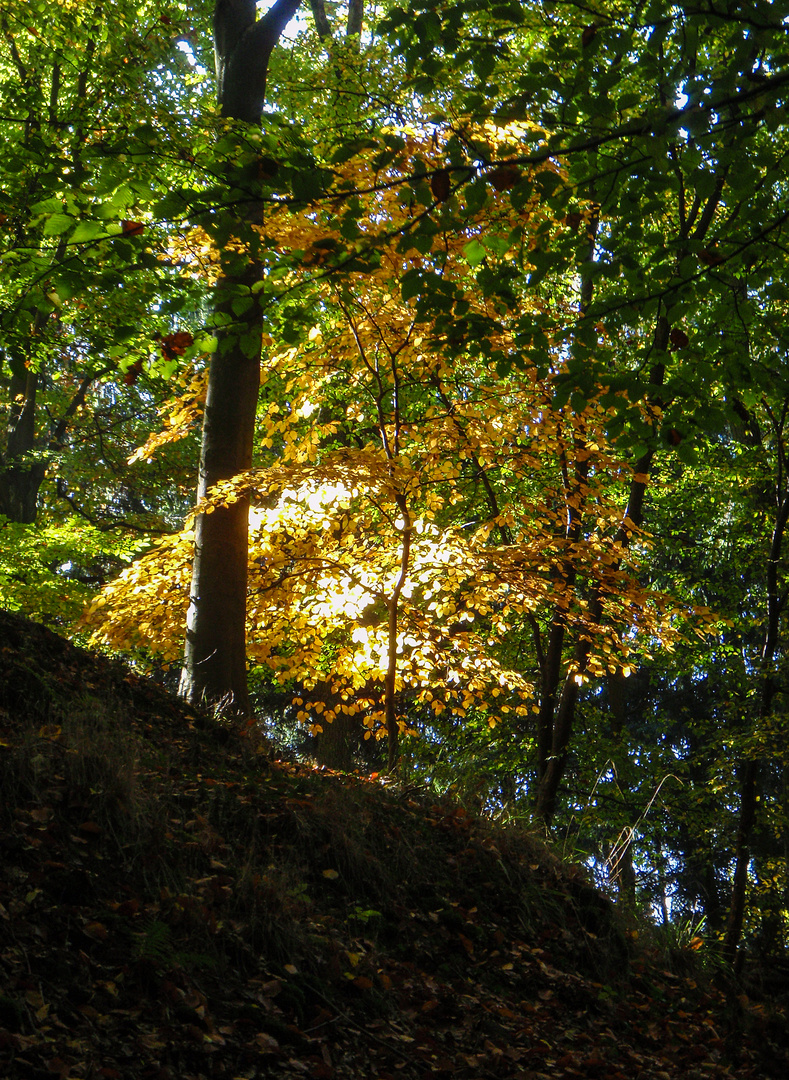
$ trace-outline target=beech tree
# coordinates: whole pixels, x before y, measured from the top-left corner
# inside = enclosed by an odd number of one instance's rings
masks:
[[[161,256],[163,230],[150,209],[186,164],[179,113],[191,96],[183,81],[190,65],[174,42],[189,32],[182,4],[114,4],[111,12],[102,5],[34,1],[5,6],[0,17],[0,95],[3,111],[0,215],[0,600],[61,627],[71,623],[84,598],[117,572],[143,538],[175,528],[188,504],[182,499],[193,468],[180,447],[151,466],[126,462],[156,416],[178,358],[171,348],[176,291],[181,306],[194,304],[194,291],[186,279],[179,282]],[[180,86],[157,75],[165,62]],[[164,146],[173,157],[153,156],[152,148]],[[110,45],[109,19],[118,50]]]
[[[216,287],[215,315],[217,340],[211,359],[203,427],[197,499],[203,498],[215,483],[229,479],[251,466],[260,373],[260,360],[263,326],[258,294],[264,283],[262,263],[256,250],[261,241],[249,226],[260,221],[260,204],[247,205],[238,223],[246,228],[228,230],[220,278]],[[208,515],[198,513],[194,536],[195,548],[181,693],[193,702],[221,701],[234,712],[248,713],[246,635],[248,501],[241,499]],[[299,6],[301,0],[278,0],[258,22],[255,0],[218,0],[213,18],[218,99],[223,117],[246,124],[260,125],[264,105],[269,59],[283,30]]]
[[[665,599],[642,590],[623,551],[621,519],[630,471],[606,444],[606,411],[594,401],[580,410],[554,406],[556,388],[524,359],[520,370],[503,376],[494,360],[454,354],[437,314],[416,333],[417,301],[390,291],[404,258],[417,260],[421,274],[440,267],[444,289],[465,300],[467,317],[487,324],[491,349],[507,354],[522,307],[505,312],[475,291],[477,268],[522,257],[518,219],[493,178],[489,199],[434,251],[407,238],[381,252],[377,268],[325,276],[312,285],[318,319],[304,343],[269,357],[263,377],[264,414],[258,422],[258,457],[268,463],[217,484],[203,505],[208,519],[230,502],[251,499],[255,508],[248,606],[248,656],[286,686],[297,685],[298,718],[320,729],[344,716],[361,716],[368,735],[387,735],[390,769],[397,761],[399,739],[415,706],[437,717],[448,710],[461,717],[472,709],[495,725],[512,713],[525,733],[544,693],[537,676],[545,665],[541,626],[561,620],[567,638],[583,648],[584,666],[571,669],[577,685],[612,670],[628,670],[651,637],[672,638]],[[150,637],[170,661],[179,636],[184,558],[192,533],[159,544],[106,591],[91,615],[100,641],[127,649]],[[276,247],[304,252],[300,274],[307,279],[341,240],[329,216],[310,209],[278,221]],[[373,230],[377,219],[399,230],[410,214],[383,176],[374,185],[371,161],[357,159],[343,171],[357,190],[368,190],[358,226]],[[403,141],[398,168],[421,159],[437,168],[444,148],[413,136]],[[517,661],[505,642],[525,625],[535,637],[535,656]],[[477,135],[477,145],[502,143],[518,133],[494,127]],[[139,451],[145,456],[180,432],[173,425]],[[575,593],[581,579],[595,589],[595,604],[584,607]],[[535,233],[543,223],[538,199],[531,208]],[[436,219],[450,224],[457,209],[447,204]]]
[[[0,74],[5,117],[2,139],[4,170],[0,209],[4,270],[0,282],[3,379],[2,436],[0,440],[0,514],[17,523],[33,524],[37,518],[42,483],[57,472],[72,433],[100,385],[124,378],[124,363],[136,364],[143,332],[133,325],[139,315],[138,302],[120,293],[112,306],[106,302],[107,291],[118,287],[125,269],[134,275],[139,297],[150,296],[154,278],[145,256],[142,226],[130,228],[138,193],[134,175],[117,176],[96,125],[101,114],[105,123],[126,127],[126,92],[132,83],[151,84],[147,67],[169,50],[169,34],[161,22],[147,38],[144,57],[136,55],[123,71],[100,42],[104,19],[99,6],[58,4],[49,33],[38,33],[34,21],[47,5],[33,4],[7,7],[0,18]],[[115,11],[119,33],[131,31],[127,5]],[[108,105],[103,99],[107,84],[117,87],[117,100]],[[75,491],[61,475],[63,497],[74,497]]]

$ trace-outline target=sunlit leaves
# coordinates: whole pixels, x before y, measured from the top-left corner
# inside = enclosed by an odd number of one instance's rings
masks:
[[[509,200],[507,185],[491,185],[477,211],[448,204],[439,211],[453,231],[411,232],[397,187],[365,182],[366,163],[355,162],[357,188],[370,188],[358,223],[366,236],[399,220],[404,226],[397,244],[382,245],[379,264],[366,275],[347,270],[343,279],[324,272],[336,255],[338,218],[317,213],[280,215],[267,226],[281,251],[298,253],[287,280],[312,289],[314,324],[285,349],[267,337],[259,436],[260,467],[217,486],[199,510],[207,513],[228,500],[249,498],[251,506],[248,656],[286,686],[299,686],[297,712],[302,721],[323,725],[341,713],[362,715],[370,731],[377,731],[385,708],[383,688],[394,661],[398,718],[405,727],[411,708],[463,718],[470,709],[494,722],[533,712],[538,666],[512,648],[530,620],[546,621],[559,609],[574,633],[594,640],[585,678],[599,676],[672,632],[663,601],[641,590],[615,545],[629,470],[606,446],[607,409],[596,403],[574,410],[560,405],[554,379],[541,373],[526,350],[502,369],[502,358],[514,355],[521,326],[541,315],[515,283],[509,264],[532,244]],[[184,537],[166,541],[122,576],[88,618],[100,639],[115,645],[151,637],[171,660],[177,654],[172,632],[185,607],[187,584]],[[604,618],[591,617],[580,585],[589,576],[603,597]],[[431,149],[410,136],[401,151],[432,166]],[[189,396],[167,425],[174,435],[192,418]],[[535,232],[546,237],[557,227],[531,203]],[[558,349],[547,335],[543,337],[547,368],[562,369]],[[575,514],[589,515],[582,536],[569,538],[566,523]],[[155,436],[140,453],[152,453],[168,436]],[[588,478],[581,484],[567,480],[581,466]],[[572,562],[581,574],[573,583],[563,569]],[[491,155],[503,133],[490,129]]]
[[[21,612],[52,627],[64,629],[72,625],[93,593],[129,561],[138,542],[93,528],[78,518],[72,517],[61,523],[50,522],[44,528],[12,522],[0,516],[0,593],[4,609]]]

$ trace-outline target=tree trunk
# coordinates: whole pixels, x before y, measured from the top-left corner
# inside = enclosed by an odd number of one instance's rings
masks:
[[[31,371],[22,377],[12,376],[10,389],[11,407],[7,434],[6,453],[0,455],[0,514],[17,523],[32,524],[36,521],[38,492],[45,475],[45,464],[30,457],[34,445],[35,437],[34,424],[38,375]]]
[[[741,789],[739,818],[735,847],[735,865],[730,906],[724,943],[724,954],[730,962],[735,963],[742,931],[747,893],[748,871],[751,855],[750,850],[760,795],[760,762],[756,759],[745,759],[740,766]],[[767,572],[767,616],[762,657],[764,670],[758,720],[763,721],[769,717],[778,688],[774,668],[779,642],[780,621],[785,601],[779,594],[778,571],[786,529],[789,522],[789,492],[783,492],[774,526]]]
[[[398,577],[391,596],[387,602],[388,616],[388,661],[385,683],[384,701],[385,705],[385,717],[388,745],[387,769],[390,774],[397,768],[399,747],[399,727],[396,704],[398,619],[399,599],[410,569],[410,553],[412,534],[412,522],[406,499],[401,496],[396,500],[404,521],[402,532],[401,561]]]
[[[248,499],[243,499],[196,518],[195,547],[181,692],[190,702],[221,702],[228,711],[249,714],[246,662],[246,611],[248,548]],[[255,419],[260,377],[261,328],[259,304],[253,303],[243,319],[218,332],[219,341],[211,363],[203,424],[198,497],[204,498],[213,485],[251,467]],[[228,312],[244,281],[225,277],[219,284],[216,311]],[[247,268],[247,291],[260,276],[260,265],[253,262]]]
[[[211,514],[198,514],[195,529],[195,549],[180,693],[193,703],[222,703],[226,709],[243,715],[249,712],[246,663],[246,604],[248,548],[248,501],[242,499]],[[250,254],[246,261],[229,252],[223,275],[217,287],[215,311],[218,316],[217,347],[212,356],[202,436],[198,499],[203,498],[218,481],[230,479],[251,466],[260,373],[262,314],[254,287],[262,278],[261,264]],[[219,105],[225,117],[256,125],[261,122],[269,58],[281,34],[298,7],[301,0],[278,0],[260,22],[256,20],[256,0],[217,0],[214,16],[215,55]],[[253,204],[239,228],[241,234],[259,211]],[[247,305],[240,317],[236,312],[246,299]]]
[[[35,311],[31,335],[26,344],[12,359],[9,392],[10,404],[4,449],[0,448],[0,514],[19,524],[33,524],[37,521],[39,491],[48,471],[43,442],[37,442],[36,431],[37,394],[41,383],[41,367],[28,361],[33,360],[32,344],[40,340],[51,317],[39,308]],[[59,101],[62,85],[62,67],[53,59],[49,83],[47,120],[50,125],[63,127],[59,117]],[[49,450],[56,449],[63,439],[70,419],[79,404],[84,404],[84,391],[89,384],[82,383],[84,387],[51,431]],[[78,75],[75,86],[77,99],[81,102],[85,99],[87,84],[96,43],[92,36],[87,42],[83,54],[84,66]],[[23,62],[18,52],[11,51],[22,84],[47,82],[40,72],[35,75]],[[71,153],[74,166],[79,166],[84,139],[84,131],[75,127]],[[31,111],[26,126],[25,145],[42,128],[42,118]],[[27,183],[27,202],[32,205],[40,196],[40,176],[34,173]],[[16,245],[20,248],[32,247],[37,242],[35,236],[18,227]],[[56,268],[64,259],[68,250],[66,238],[60,238],[51,265]],[[8,34],[7,27],[3,24],[4,33]]]
[[[578,679],[587,670],[592,642],[582,638],[576,643],[572,665],[566,676],[554,715],[546,715],[544,719],[545,730],[540,735],[541,743],[547,747],[550,738],[549,754],[539,762],[537,793],[535,803],[535,813],[546,825],[550,825],[555,815],[560,784],[564,774],[580,685]],[[614,540],[614,546],[624,555],[630,543],[633,527],[639,528],[643,520],[645,495],[655,450],[650,448],[636,463],[630,486],[627,506]],[[657,320],[653,337],[654,348],[659,359],[650,373],[650,381],[655,389],[653,400],[657,400],[659,389],[663,384],[665,374],[663,358],[668,351],[670,328],[667,319],[661,315]],[[592,623],[599,622],[603,615],[602,598],[597,590],[588,599],[588,613]],[[620,558],[614,565],[618,568],[621,563]]]
[[[39,373],[18,358],[13,365],[9,389],[10,407],[6,438],[5,453],[0,452],[0,513],[12,521],[22,524],[34,524],[37,517],[39,490],[46,474],[46,463],[42,458],[36,459],[36,414]],[[34,338],[43,333],[48,317],[38,309],[35,316],[33,327]],[[56,256],[57,261],[61,257],[64,247],[59,245]]]

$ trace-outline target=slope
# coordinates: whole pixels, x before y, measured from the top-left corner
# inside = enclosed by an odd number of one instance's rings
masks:
[[[690,954],[668,969],[664,958],[643,952],[608,901],[524,829],[496,827],[450,802],[436,803],[415,790],[268,758],[252,734],[217,722],[107,659],[79,650],[42,627],[0,611],[0,1078],[79,1080],[188,1080],[272,1077],[532,1079],[594,1077],[602,1080],[786,1076],[789,1072],[785,1015],[725,984],[719,989],[693,970]]]

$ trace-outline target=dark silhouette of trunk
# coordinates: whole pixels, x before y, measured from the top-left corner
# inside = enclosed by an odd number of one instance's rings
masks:
[[[35,448],[35,417],[38,376],[35,371],[25,371],[23,375],[12,374],[9,394],[11,401],[7,431],[5,452],[0,455],[0,513],[12,521],[23,524],[32,524],[36,521],[38,493],[45,476],[46,467],[43,461],[34,459],[33,452]]]
[[[565,700],[564,712],[562,702],[570,691],[566,683],[560,698],[563,654],[567,632],[566,608],[560,603],[555,606],[544,649],[535,628],[536,643],[541,675],[540,705],[537,720],[537,793],[534,810],[548,825],[553,815],[556,791],[564,768],[565,751],[568,742],[575,701]],[[570,551],[580,540],[585,500],[584,491],[588,477],[588,459],[578,460],[572,477],[563,454],[562,468],[568,515],[563,537]],[[593,299],[594,285],[590,270],[594,260],[599,217],[595,212],[589,226],[587,251],[581,269],[581,287],[578,317],[583,319]],[[555,581],[569,599],[574,589],[577,575],[575,563],[571,557],[565,560],[556,571]],[[566,732],[560,736],[559,725],[566,727]]]
[[[37,518],[39,490],[47,473],[42,446],[37,446],[36,433],[37,396],[41,377],[39,366],[27,362],[32,358],[32,345],[45,331],[49,316],[39,308],[34,315],[30,341],[12,357],[9,396],[10,403],[4,448],[0,448],[0,514],[19,524],[34,524]],[[47,120],[53,124],[58,124],[58,109],[62,75],[60,65],[54,61],[51,70]],[[42,79],[26,67],[17,51],[12,48],[12,56],[22,84]],[[26,127],[25,143],[41,129],[42,118],[30,113]],[[39,177],[33,176],[28,183],[27,197],[31,203],[35,201],[39,186]],[[88,67],[77,79],[77,96],[84,98]],[[19,227],[17,231],[17,242],[21,248],[35,241]],[[56,249],[53,265],[60,263],[67,250],[65,240],[61,240]],[[85,52],[89,66],[96,44],[91,40]],[[74,161],[78,161],[79,149],[74,149]],[[80,132],[77,145],[83,140]]]
[[[310,5],[312,12],[316,30],[320,38],[329,40],[333,36],[331,24],[327,16],[324,0],[310,0]],[[364,4],[362,0],[349,0],[346,28],[346,37],[352,37],[361,34],[363,23]]]
[[[631,909],[635,908],[637,879],[634,861],[635,827],[627,826],[622,830],[613,847],[607,856],[609,879],[616,884],[618,901]],[[627,723],[627,718],[630,684],[620,668],[613,673],[609,673],[606,679],[606,685],[609,711],[611,720],[611,735],[614,740],[620,740]]]
[[[193,703],[223,703],[227,710],[241,714],[249,713],[246,661],[246,608],[248,544],[248,502],[244,499],[196,518],[195,550],[180,693]],[[246,258],[228,250],[223,259],[223,274],[217,286],[215,312],[220,316],[217,347],[212,356],[202,436],[198,500],[204,497],[216,482],[229,479],[250,467],[260,378],[262,313],[254,286],[262,279],[262,265],[251,250]],[[278,0],[261,20],[257,21],[255,0],[217,0],[214,16],[214,36],[218,97],[223,116],[250,124],[261,123],[269,58],[284,29],[302,0]],[[250,204],[237,232],[246,236],[249,224],[259,219],[259,206]],[[241,316],[236,313],[242,299],[252,301]]]
[[[748,871],[751,855],[751,843],[756,822],[760,794],[761,764],[758,759],[752,758],[741,761],[739,769],[740,789],[740,807],[737,833],[735,843],[735,864],[730,905],[724,942],[724,955],[732,964],[738,960],[738,948],[742,933],[747,893]],[[774,668],[778,651],[781,614],[785,605],[785,598],[779,594],[779,568],[789,515],[789,492],[783,492],[780,499],[772,536],[771,548],[767,568],[767,617],[764,642],[761,655],[763,670],[758,720],[763,721],[770,715],[774,699],[779,688]],[[778,445],[782,445],[782,438],[778,438]]]
[[[573,663],[570,671],[565,677],[556,705],[556,686],[549,684],[547,688],[549,696],[544,695],[539,717],[538,766],[538,782],[535,812],[546,824],[550,824],[555,814],[560,783],[564,774],[580,684],[576,676],[582,676],[587,669],[592,647],[591,640],[579,639],[573,651]],[[628,503],[614,545],[624,554],[630,542],[633,526],[639,527],[643,520],[643,503],[655,450],[649,450],[638,462],[631,482]],[[560,663],[564,632],[563,625],[558,625],[560,632],[550,636],[543,669],[553,675]],[[589,597],[587,610],[591,625],[601,622],[603,614],[602,598],[598,590]],[[668,323],[661,317],[655,336],[656,343],[664,337],[668,340]],[[551,655],[551,649],[555,649],[555,655]]]
[[[395,499],[403,520],[400,568],[394,588],[387,602],[388,628],[388,661],[384,687],[385,715],[388,748],[387,769],[391,774],[397,768],[399,751],[399,727],[396,704],[398,618],[399,610],[399,600],[410,570],[410,554],[413,528],[411,515],[406,498],[401,495]]]
[[[560,690],[562,658],[566,635],[564,613],[558,608],[550,628],[545,650],[539,650],[542,680],[541,704],[537,728],[537,790],[534,812],[546,825],[550,825],[556,813],[559,788],[566,766],[568,748],[574,722],[580,684],[579,678],[587,671],[592,642],[579,639],[575,644],[572,664]],[[636,463],[630,487],[627,507],[614,542],[623,555],[630,544],[633,528],[642,526],[645,494],[656,448],[654,444]],[[671,327],[665,315],[659,315],[656,321],[652,344],[655,357],[649,379],[651,387],[648,397],[653,405],[661,406],[661,391],[665,381],[665,366],[669,355]],[[689,218],[682,212],[679,241],[702,241],[710,228],[722,195],[726,174],[724,169],[698,218]],[[594,245],[597,222],[595,218],[586,262],[581,268],[582,279],[580,312],[583,316],[590,307],[593,295],[593,279],[588,272],[594,257]],[[599,623],[603,613],[601,593],[595,588],[587,599],[588,618],[592,626]],[[563,579],[570,584],[574,583],[575,570],[566,563],[561,572]],[[574,523],[571,516],[566,537],[572,539]],[[678,252],[678,266],[686,252],[684,248]],[[613,568],[619,569],[622,560],[616,560]]]

